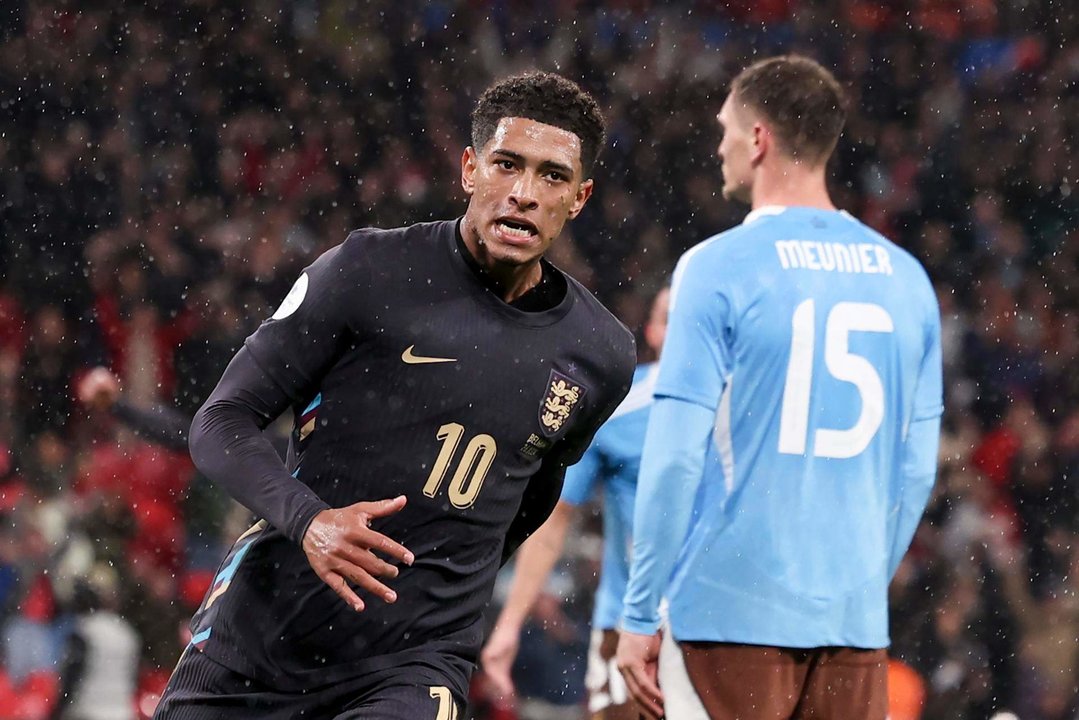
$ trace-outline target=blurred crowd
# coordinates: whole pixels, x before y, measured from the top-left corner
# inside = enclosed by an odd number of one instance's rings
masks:
[[[195,473],[184,451],[185,425],[239,344],[280,301],[303,265],[358,226],[399,225],[462,213],[459,166],[472,101],[493,78],[535,67],[563,72],[598,96],[611,132],[590,205],[554,247],[554,260],[593,289],[632,328],[640,325],[646,302],[686,248],[739,222],[746,211],[719,198],[716,114],[732,72],[756,57],[792,50],[818,57],[849,86],[852,112],[831,174],[838,203],[920,257],[939,290],[945,335],[946,412],[939,481],[927,515],[893,585],[893,653],[911,718],[974,720],[1008,709],[1024,720],[1079,719],[1079,173],[1079,14],[1067,0],[775,0],[665,3],[646,0],[465,1],[197,0],[120,5],[100,1],[14,0],[0,4],[0,718],[117,718],[146,716],[186,641],[186,625],[227,545],[245,526],[245,514]],[[489,704],[478,681],[473,711],[476,718],[582,717],[582,660],[598,542],[593,522],[571,541],[574,559],[541,604],[520,660],[523,702],[515,708]]]

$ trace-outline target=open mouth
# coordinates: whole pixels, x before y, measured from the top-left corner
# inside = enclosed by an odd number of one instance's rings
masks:
[[[512,238],[524,239],[528,239],[537,235],[538,231],[534,225],[527,221],[514,218],[501,218],[496,222],[496,226],[502,234]]]

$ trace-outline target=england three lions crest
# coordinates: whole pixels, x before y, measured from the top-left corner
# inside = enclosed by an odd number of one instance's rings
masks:
[[[574,408],[585,394],[587,390],[580,383],[552,369],[549,380],[547,391],[539,409],[539,416],[542,432],[549,437],[553,436],[561,430]]]

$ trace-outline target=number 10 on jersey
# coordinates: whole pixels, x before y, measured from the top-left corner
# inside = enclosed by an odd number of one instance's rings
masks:
[[[865,450],[878,430],[884,417],[884,389],[878,372],[866,358],[849,351],[850,332],[867,332],[890,333],[894,331],[893,319],[884,308],[876,304],[855,302],[839,302],[829,311],[825,324],[825,366],[830,376],[855,385],[861,401],[861,413],[851,428],[840,430],[819,428],[814,435],[813,456],[832,458],[852,458]],[[814,372],[815,319],[815,301],[809,298],[798,305],[792,316],[790,354],[783,394],[778,451],[784,454],[804,455],[807,449],[811,391]]]
[[[497,448],[495,439],[487,434],[480,434],[473,437],[468,443],[449,483],[448,496],[451,503],[459,509],[468,508],[474,503],[481,489],[486,476],[495,459]],[[439,490],[465,431],[464,426],[458,423],[448,423],[441,426],[435,437],[442,442],[442,446],[423,489],[423,493],[429,497],[435,497]]]

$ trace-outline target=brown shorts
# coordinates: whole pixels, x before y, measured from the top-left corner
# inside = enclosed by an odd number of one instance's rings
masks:
[[[712,720],[885,720],[887,713],[887,655],[885,650],[867,650],[839,647],[795,649],[727,643],[683,642],[681,646],[688,674]]]

